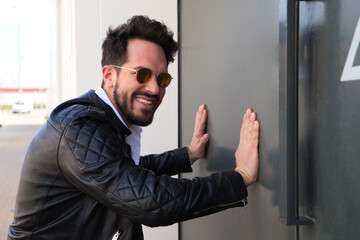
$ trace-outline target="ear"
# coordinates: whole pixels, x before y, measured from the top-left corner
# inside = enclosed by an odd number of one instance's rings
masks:
[[[102,68],[102,72],[104,83],[104,88],[109,89],[111,89],[115,87],[116,79],[117,77],[115,69],[110,65],[106,65]]]

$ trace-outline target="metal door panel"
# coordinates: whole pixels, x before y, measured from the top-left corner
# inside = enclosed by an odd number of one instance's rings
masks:
[[[348,81],[340,81],[356,28],[359,24],[360,14],[360,1],[356,0],[341,1],[337,0],[327,1],[302,2],[300,5],[299,94],[299,149],[300,187],[300,210],[303,215],[307,215],[315,219],[314,226],[300,226],[300,239],[358,239],[360,234],[358,219],[360,215],[360,189],[358,183],[360,176],[360,152],[359,148],[360,130],[360,73],[358,80]],[[355,46],[357,50],[353,66],[359,65],[360,49],[359,43]]]

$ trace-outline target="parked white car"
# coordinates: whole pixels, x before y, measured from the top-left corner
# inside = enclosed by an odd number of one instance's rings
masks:
[[[12,112],[15,113],[28,113],[32,111],[33,109],[33,103],[24,101],[16,101],[12,106]]]
[[[0,127],[2,127],[3,123],[3,115],[1,109],[0,111]]]

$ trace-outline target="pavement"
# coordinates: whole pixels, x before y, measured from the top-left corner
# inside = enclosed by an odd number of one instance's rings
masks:
[[[2,111],[3,115],[3,125],[4,127],[8,126],[17,125],[41,125],[46,121],[47,113],[46,109],[36,109],[29,113],[14,113],[13,114],[11,110],[4,110]]]
[[[7,238],[7,233],[9,225],[13,218],[17,190],[22,164],[28,145],[33,137],[46,120],[46,110],[35,110],[30,113],[24,114],[14,114],[10,111],[3,111],[4,122],[2,127],[0,127],[0,205],[0,240]]]

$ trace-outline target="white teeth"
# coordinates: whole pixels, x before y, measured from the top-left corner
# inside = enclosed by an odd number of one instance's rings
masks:
[[[154,102],[153,101],[149,101],[141,98],[137,98],[138,101],[145,104],[150,105]]]

